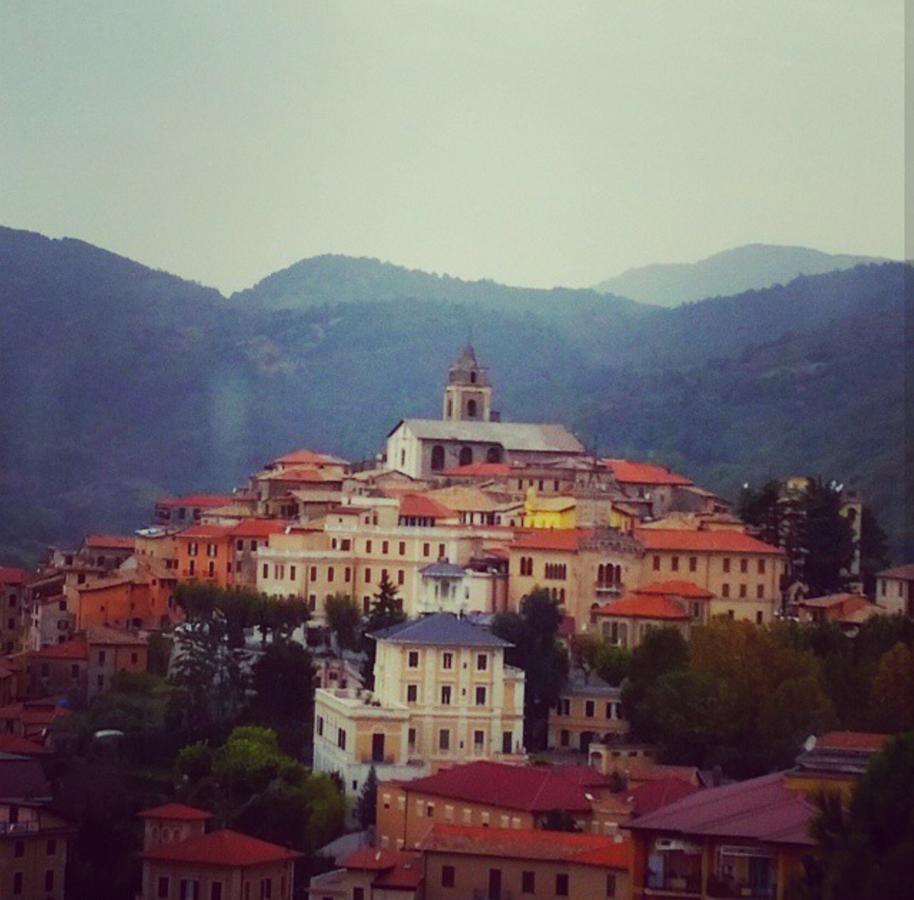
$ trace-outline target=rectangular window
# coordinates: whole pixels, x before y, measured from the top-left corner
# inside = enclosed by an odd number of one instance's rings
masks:
[[[485,739],[485,735],[483,731],[479,730],[474,730],[474,749],[478,752],[482,752],[484,748]]]
[[[697,572],[697,557],[693,556],[689,558],[689,572]]]
[[[397,577],[397,584],[401,586],[405,584],[405,574],[404,570],[398,570]]]
[[[23,889],[23,883],[24,877],[22,872],[16,872],[13,876],[13,895],[22,895]]]
[[[44,886],[44,891],[53,891],[54,887],[54,870],[49,869],[45,871]]]
[[[418,686],[415,684],[408,684],[407,687],[407,703],[416,703],[418,694]]]
[[[416,738],[417,734],[415,728],[408,728],[408,744],[411,749],[415,749],[416,745]]]
[[[722,597],[727,598],[730,596],[730,585],[727,583],[722,584],[721,595]]]
[[[430,553],[430,543],[423,543],[423,549],[422,553],[423,557],[429,557]]]
[[[449,685],[443,685],[441,688],[441,705],[451,705],[452,687]]]
[[[406,542],[401,541],[398,548],[400,557],[406,555]]]
[[[210,896],[210,900],[223,900],[223,886],[222,882],[212,882]]]
[[[441,871],[441,887],[455,887],[455,868],[451,865],[443,865]]]
[[[52,839],[48,839],[46,846],[46,855],[51,856],[56,855],[56,840]]]
[[[328,567],[327,578],[328,582],[333,582],[334,578],[334,568],[332,567]]]
[[[486,686],[477,686],[475,689],[475,705],[480,706],[486,706]]]
[[[414,669],[419,667],[419,652],[414,650],[408,652],[408,667]]]
[[[268,878],[262,878],[260,884],[260,894],[261,900],[269,900],[272,896],[272,879]]]
[[[317,726],[317,732],[319,736],[323,735],[324,720],[322,716],[316,716]]]
[[[366,568],[364,572],[364,579],[366,584],[371,584],[371,568]]]
[[[296,577],[296,566],[292,565],[290,567],[290,579],[291,581],[295,581]]]
[[[748,573],[748,560],[744,558],[740,560],[740,573]]]
[[[592,700],[586,700],[585,703],[585,716],[589,718],[594,717],[595,711],[595,702]]]
[[[450,733],[448,729],[444,729],[439,732],[439,750],[445,751],[450,749]]]
[[[731,558],[723,558],[723,572],[728,574],[731,570]]]
[[[168,898],[170,889],[170,879],[166,876],[159,876],[157,884],[157,898]]]
[[[756,591],[757,599],[764,599],[764,586],[761,584],[759,584]]]
[[[477,671],[487,671],[488,656],[485,654],[478,654],[477,656],[476,667]]]
[[[311,566],[310,569],[309,578],[312,582],[317,580],[317,566]]]
[[[366,540],[365,545],[365,552],[370,554],[372,551],[372,541],[370,540]]]
[[[747,584],[739,584],[739,598],[746,598],[747,594]]]
[[[532,871],[522,871],[521,884],[521,892],[524,894],[535,894],[535,873]]]
[[[268,578],[269,571],[269,567],[267,563],[262,564],[262,576],[264,579]]]
[[[563,872],[556,875],[555,892],[557,896],[569,896],[569,876]]]
[[[338,733],[337,742],[339,749],[346,749],[346,732],[343,728],[338,728]]]
[[[671,567],[672,571],[679,571],[679,557],[674,555],[671,559]]]
[[[382,554],[387,555],[389,551],[389,541],[386,540],[382,542]]]
[[[759,574],[765,574],[765,559],[759,559],[757,563],[757,570]]]
[[[653,571],[660,571],[661,565],[661,560],[660,556],[656,555],[652,559]]]
[[[438,558],[441,559],[445,558],[446,554],[445,544],[441,542],[438,546]]]
[[[444,652],[442,658],[442,665],[443,669],[447,670],[451,670],[453,667],[453,654],[450,652]]]
[[[351,582],[351,576],[352,574],[351,567],[346,566],[344,570],[344,581],[347,583]]]
[[[616,897],[616,875],[613,873],[607,873],[606,878],[606,898],[612,898]]]
[[[756,614],[756,624],[760,624],[759,625],[763,624],[763,615],[762,611],[757,611]]]

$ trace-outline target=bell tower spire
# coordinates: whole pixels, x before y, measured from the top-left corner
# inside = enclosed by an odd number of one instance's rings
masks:
[[[498,418],[491,408],[492,394],[492,387],[488,379],[487,370],[479,365],[472,345],[468,343],[462,350],[456,361],[450,367],[444,393],[443,416],[444,420],[463,421],[494,421]]]

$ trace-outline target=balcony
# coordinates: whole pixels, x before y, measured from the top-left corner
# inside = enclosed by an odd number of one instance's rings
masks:
[[[18,834],[33,833],[39,831],[39,823],[36,819],[32,821],[14,822],[0,821],[0,834]]]
[[[646,893],[652,896],[687,897],[701,897],[701,877],[697,874],[688,874],[678,875],[674,874],[662,875],[654,873],[649,873],[646,884]]]
[[[762,900],[777,897],[777,886],[773,878],[769,880],[763,876],[753,882],[727,875],[713,874],[709,876],[707,887],[707,896],[715,898],[751,898],[751,900]]]

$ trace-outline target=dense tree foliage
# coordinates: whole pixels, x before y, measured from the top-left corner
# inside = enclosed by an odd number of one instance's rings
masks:
[[[325,602],[325,614],[327,623],[339,652],[346,650],[357,650],[359,646],[362,616],[358,605],[349,594],[337,593],[332,595],[328,595]]]
[[[524,738],[527,749],[539,749],[545,746],[547,721],[550,709],[557,703],[560,692],[567,678],[569,662],[566,652],[557,639],[562,616],[557,603],[546,589],[536,589],[522,599],[519,613],[501,613],[494,618],[492,631],[512,644],[505,654],[506,663],[523,669],[526,677],[525,692]]]
[[[375,827],[377,814],[377,794],[378,780],[375,767],[371,766],[358,797],[356,807],[356,818],[361,828],[366,829]]]
[[[374,688],[374,665],[376,657],[376,643],[372,636],[377,632],[403,622],[407,619],[402,607],[402,600],[398,595],[397,589],[384,571],[376,593],[373,598],[368,615],[363,623],[362,632],[362,647],[364,658],[361,672],[363,685],[370,690]]]

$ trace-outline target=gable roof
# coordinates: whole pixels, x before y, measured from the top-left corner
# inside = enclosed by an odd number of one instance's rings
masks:
[[[467,802],[477,802],[501,808],[543,813],[558,810],[583,812],[591,809],[591,802],[586,795],[586,787],[608,786],[609,781],[594,770],[594,776],[584,779],[576,767],[550,767],[509,764],[483,760],[453,767],[429,776],[402,783],[401,787],[407,792],[447,797]]]
[[[78,636],[64,642],[50,645],[33,652],[32,657],[37,659],[58,660],[88,660],[88,648],[84,637]]]
[[[664,595],[648,594],[633,592],[599,607],[593,611],[594,614],[611,617],[653,619],[674,621],[679,620],[688,620],[692,617],[687,611]]]
[[[241,868],[302,858],[301,853],[227,829],[224,829],[143,852],[140,857],[151,860]]]
[[[914,580],[914,563],[912,563],[884,570],[877,573],[877,577],[901,579],[906,580]]]
[[[146,647],[147,643],[146,639],[134,634],[104,625],[93,624],[87,626],[83,631],[87,644],[93,644]]]
[[[670,580],[659,582],[654,582],[637,588],[637,594],[655,594],[667,596],[674,596],[692,599],[711,599],[714,594],[692,582],[683,580]]]
[[[371,637],[396,643],[507,648],[513,645],[483,628],[448,613],[434,613],[375,632]]]
[[[439,824],[435,824],[420,846],[423,851],[428,851],[514,859],[559,861],[575,864],[627,870],[632,863],[632,848],[630,840],[593,835],[532,829],[499,829]]]
[[[818,737],[816,741],[816,747],[823,749],[836,749],[869,752],[880,751],[891,736],[890,734],[846,731],[832,731]]]
[[[404,517],[430,518],[434,519],[445,518],[451,518],[457,515],[454,511],[431,498],[417,493],[405,493],[400,497],[399,516]]]
[[[652,463],[637,462],[618,458],[607,458],[602,460],[603,464],[610,470],[617,481],[623,483],[650,485],[677,485],[688,486],[693,485],[694,481],[672,471],[663,465]]]
[[[701,789],[698,786],[676,777],[666,777],[643,782],[631,790],[628,797],[634,816],[642,816],[653,812],[688,796]]]
[[[169,507],[190,507],[203,508],[224,506],[232,503],[234,499],[234,495],[210,494],[196,494],[170,498],[163,498],[157,501],[157,505]]]
[[[190,821],[205,821],[213,818],[212,813],[180,803],[169,803],[139,812],[137,816],[141,818],[148,818]]]
[[[787,789],[784,784],[784,773],[775,773],[731,785],[703,790],[630,822],[628,827],[633,830],[647,830],[690,835],[754,840],[759,842],[811,846],[816,843],[808,834],[809,825],[817,810],[802,792]]]
[[[402,420],[388,435],[392,434],[401,427],[405,427],[420,440],[458,441],[468,443],[495,443],[510,451],[547,452],[553,453],[581,454],[585,452],[584,447],[573,434],[560,424],[548,424],[462,421],[409,418]]]
[[[264,537],[285,532],[290,523],[285,520],[257,518],[247,518],[235,525],[230,527],[228,533],[235,537],[247,537],[251,538]]]
[[[784,555],[782,550],[743,532],[728,530],[712,530],[636,528],[635,535],[646,550],[670,550],[767,554]]]
[[[0,584],[6,584],[8,585],[24,583],[28,577],[28,572],[24,569],[13,567],[0,567]]]
[[[84,541],[85,546],[90,547],[96,547],[104,549],[133,549],[135,544],[135,539],[133,536],[111,535],[87,535]]]
[[[279,457],[272,461],[273,464],[290,465],[336,465],[343,466],[348,465],[348,461],[332,455],[304,448],[289,452]]]
[[[510,546],[519,549],[533,549],[574,552],[578,550],[581,543],[594,534],[593,529],[586,529],[573,528],[569,529],[536,529],[516,539]]]

